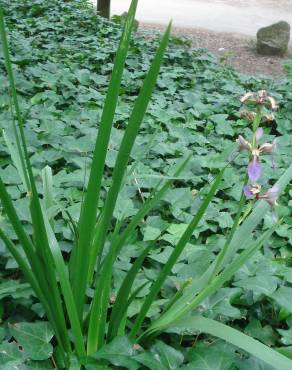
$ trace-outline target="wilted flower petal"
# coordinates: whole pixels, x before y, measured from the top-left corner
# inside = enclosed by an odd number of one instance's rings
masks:
[[[279,195],[279,189],[278,185],[274,185],[272,188],[268,189],[267,194],[268,199],[273,202],[274,202],[274,205]]]
[[[259,92],[258,90],[258,94],[257,103],[260,104],[264,104],[268,96],[268,95],[266,90],[260,90]]]
[[[241,97],[240,96],[240,101],[243,103],[250,99],[250,98],[254,96],[254,93],[250,92],[247,93]]]
[[[276,101],[273,97],[269,96],[267,98],[270,104],[270,107],[274,110],[278,109],[277,108],[277,106]]]
[[[276,143],[276,139],[275,138],[272,144],[268,143],[263,144],[259,149],[260,154],[271,154],[272,158],[272,168],[275,168],[275,153],[277,145]]]
[[[255,185],[245,185],[243,189],[243,191],[245,195],[248,199],[252,198],[254,196],[259,194],[261,190],[261,185],[257,184],[253,184]]]
[[[278,198],[279,192],[279,187],[276,185],[272,186],[267,192],[259,195],[257,198],[266,200],[271,207],[274,207]]]
[[[236,140],[238,144],[239,148],[239,150],[249,150],[251,149],[251,145],[247,140],[246,141],[242,135],[239,135],[237,140]]]
[[[250,162],[249,162],[247,171],[248,173],[249,179],[252,181],[250,182],[254,182],[258,180],[261,174],[261,166],[257,158],[252,158],[254,159]]]
[[[255,118],[256,117],[256,113],[255,112],[243,110],[243,111],[240,112],[240,116],[243,118],[247,119],[247,120],[252,122]]]
[[[258,141],[259,143],[260,138],[261,139],[263,135],[263,130],[260,126],[259,128],[257,128],[255,135],[257,143]]]
[[[273,113],[264,113],[262,117],[263,122],[264,121],[271,122],[275,120],[275,117]]]
[[[271,154],[274,149],[274,145],[269,143],[267,143],[263,144],[259,149],[259,152],[262,154]]]

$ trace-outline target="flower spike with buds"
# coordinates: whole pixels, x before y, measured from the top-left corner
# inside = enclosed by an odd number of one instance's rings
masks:
[[[264,132],[262,127],[259,127],[262,118],[269,120],[274,120],[274,115],[263,113],[262,107],[265,106],[273,110],[277,109],[277,105],[275,99],[269,96],[266,90],[261,90],[256,93],[248,92],[239,99],[243,103],[250,103],[257,106],[257,112],[242,111],[241,116],[253,122],[252,126],[253,130],[253,139],[249,142],[241,135],[239,135],[236,141],[238,145],[238,151],[249,151],[249,162],[247,168],[247,172],[249,180],[249,183],[244,186],[243,191],[246,198],[250,200],[252,199],[256,200],[263,199],[269,204],[272,209],[272,216],[275,221],[277,219],[274,208],[278,197],[279,191],[278,187],[276,185],[272,187],[265,192],[261,193],[261,185],[256,183],[261,176],[261,171],[260,156],[264,154],[272,155],[272,166],[275,167],[274,162],[274,155],[276,147],[276,142],[274,139],[273,143],[265,143],[261,145],[259,143],[263,136]]]
[[[239,135],[236,141],[238,145],[238,151],[248,150],[251,154],[251,159],[248,165],[247,172],[250,180],[253,184],[260,178],[261,172],[260,155],[265,154],[270,154],[272,157],[272,167],[275,168],[274,154],[276,147],[276,141],[274,140],[272,144],[268,143],[265,143],[259,147],[258,144],[263,135],[263,129],[260,127],[256,129],[254,136],[255,136],[255,147],[249,142],[241,135]]]
[[[273,97],[269,96],[267,91],[265,90],[261,90],[256,93],[249,92],[243,95],[240,99],[241,103],[250,103],[254,105],[262,106],[266,106],[272,110],[276,110],[277,109],[277,105],[275,100]]]

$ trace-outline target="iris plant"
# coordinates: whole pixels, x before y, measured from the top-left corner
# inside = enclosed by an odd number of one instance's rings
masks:
[[[223,248],[199,279],[189,280],[169,299],[160,313],[151,321],[146,317],[188,243],[192,239],[221,183],[227,163],[215,177],[207,190],[199,191],[197,196],[201,198],[200,205],[174,247],[167,261],[162,266],[155,279],[147,281],[148,293],[143,299],[141,307],[135,318],[129,317],[128,308],[146,284],[134,288],[138,274],[156,241],[140,249],[137,257],[123,279],[114,300],[110,298],[114,292],[112,286],[115,262],[133,233],[144,219],[158,204],[187,164],[190,156],[183,158],[165,182],[163,178],[145,200],[138,211],[132,218],[121,223],[113,217],[116,203],[123,186],[131,160],[131,151],[152,95],[170,36],[170,24],[163,36],[133,107],[122,138],[115,163],[110,187],[104,190],[104,179],[108,179],[105,164],[123,73],[137,6],[137,0],[132,0],[115,60],[112,74],[101,117],[89,176],[70,257],[64,255],[54,230],[55,222],[54,217],[49,217],[50,206],[54,206],[52,189],[53,179],[52,168],[46,167],[43,172],[44,197],[39,197],[37,184],[31,162],[26,137],[25,121],[18,96],[5,28],[3,11],[0,5],[0,38],[12,99],[16,120],[12,120],[15,144],[8,143],[14,165],[18,170],[27,193],[32,224],[32,236],[24,227],[4,182],[0,177],[0,195],[1,205],[16,234],[16,241],[9,238],[5,230],[0,228],[0,237],[18,264],[25,278],[29,282],[41,304],[54,332],[56,350],[60,363],[59,368],[72,369],[91,369],[104,368],[104,346],[113,346],[112,342],[124,336],[133,344],[144,345],[162,332],[180,327],[211,334],[227,341],[266,362],[278,370],[292,370],[292,361],[286,357],[243,333],[215,320],[198,315],[196,311],[203,301],[218,291],[264,244],[276,229],[277,224],[252,240],[245,235],[251,235],[267,211],[267,204],[263,201],[240,225],[239,221],[246,198],[242,195],[233,225],[226,238]],[[248,151],[250,158],[248,173],[250,180],[244,192],[250,198],[264,199],[274,207],[278,192],[276,185],[264,194],[256,183],[261,174],[260,157],[264,154],[272,154],[275,144],[258,145],[263,133],[259,126],[262,106],[268,104],[273,108],[277,103],[263,91],[257,94],[249,93],[242,98],[243,102],[247,100],[255,102],[257,109],[253,125],[254,136],[251,144],[240,135],[238,139],[239,149]],[[282,175],[277,183],[281,192],[292,179],[292,165]],[[131,360],[132,368],[139,368],[140,357],[133,354]],[[103,190],[105,199],[103,206],[99,207]],[[125,349],[120,347],[122,357],[126,357]]]

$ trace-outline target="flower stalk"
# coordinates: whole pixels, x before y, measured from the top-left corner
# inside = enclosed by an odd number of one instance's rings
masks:
[[[243,187],[243,193],[248,200],[255,200],[262,199],[266,200],[273,210],[273,218],[276,219],[274,210],[279,192],[278,188],[274,186],[269,189],[265,192],[262,192],[262,186],[256,182],[261,178],[262,172],[260,159],[262,155],[266,154],[271,156],[272,162],[272,168],[275,168],[274,154],[276,149],[276,143],[275,139],[272,143],[265,143],[260,146],[260,142],[264,133],[263,128],[260,126],[263,115],[263,107],[267,107],[274,110],[278,107],[274,98],[268,95],[267,90],[260,90],[259,92],[255,93],[250,92],[241,97],[240,101],[245,104],[251,104],[256,106],[256,112],[250,112],[250,114],[245,113],[245,117],[253,117],[252,127],[253,131],[252,141],[250,142],[245,139],[242,135],[239,135],[237,142],[239,151],[247,151],[249,154],[249,162],[247,166],[248,183]]]

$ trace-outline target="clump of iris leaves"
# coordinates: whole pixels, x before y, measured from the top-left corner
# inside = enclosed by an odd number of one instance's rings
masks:
[[[131,234],[114,264],[110,303],[114,304],[123,279],[143,249],[153,245],[135,279],[125,327],[130,331],[150,289],[201,204],[215,178],[224,166],[238,136],[252,137],[251,125],[240,115],[241,106],[239,97],[247,91],[268,90],[280,104],[274,121],[264,124],[264,139],[271,142],[277,136],[277,168],[272,170],[268,157],[262,159],[263,183],[276,182],[291,164],[291,136],[292,88],[291,73],[275,80],[241,75],[202,49],[193,49],[182,40],[174,37],[170,39],[155,89],[131,154],[129,173],[120,192],[113,217],[120,228],[137,213],[159,181],[175,177],[173,184],[155,207]],[[21,109],[25,119],[25,135],[39,193],[46,194],[43,182],[52,190],[50,199],[49,218],[54,218],[54,231],[65,258],[69,255],[76,236],[76,229],[91,164],[93,149],[117,50],[122,31],[120,26],[97,17],[91,7],[84,0],[1,0],[8,32],[11,57]],[[228,281],[196,307],[195,313],[237,329],[291,357],[292,333],[292,279],[291,254],[292,236],[291,199],[291,184],[281,193],[276,210],[281,223],[260,249]],[[205,328],[188,320],[182,330],[182,323],[134,347],[128,336],[118,336],[100,348],[84,366],[88,369],[124,368],[129,369],[216,369],[221,370],[270,369],[274,367],[226,342],[203,332]],[[44,310],[4,244],[0,241],[1,286],[0,369],[42,369],[63,368],[64,360],[53,330],[46,317]],[[219,189],[147,313],[144,328],[159,317],[162,310],[166,312],[173,297],[178,300],[188,286],[204,274],[222,248],[233,223],[241,197],[247,158],[239,155],[225,170]],[[103,207],[106,191],[111,185],[112,174],[120,143],[134,102],[159,44],[159,36],[153,33],[135,34],[132,38],[127,57],[107,155],[99,209]],[[28,195],[24,196],[21,179],[10,157],[13,139],[11,99],[2,48],[0,48],[0,102],[1,142],[0,173],[26,232],[32,234]],[[275,226],[271,213],[267,211],[263,219],[249,237],[256,238]],[[1,211],[0,226],[11,240],[18,240],[5,212]],[[173,172],[187,155],[191,158],[176,177]],[[70,369],[80,368],[77,358],[70,358]],[[95,291],[87,289],[87,297],[92,298]],[[106,253],[111,237],[110,233],[104,249]],[[49,183],[51,169],[54,181]]]

